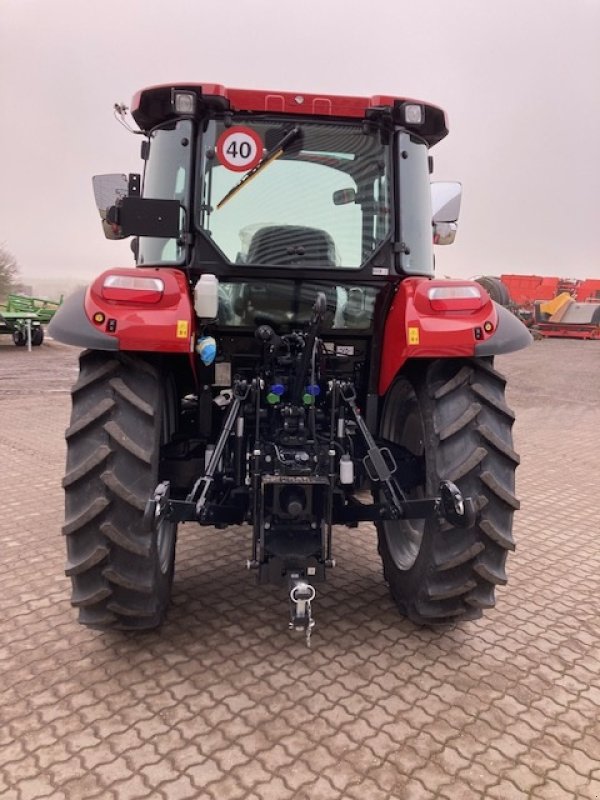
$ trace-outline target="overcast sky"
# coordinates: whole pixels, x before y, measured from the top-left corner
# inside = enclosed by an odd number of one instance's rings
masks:
[[[102,0],[0,0],[0,242],[14,254],[25,277],[79,276],[87,280],[109,266],[133,264],[127,243],[105,241],[93,200],[90,178],[95,173],[140,171],[139,140],[114,122],[112,108],[116,101],[128,103],[135,91],[149,84],[183,81],[221,83],[228,86],[361,95],[387,94],[423,98],[447,109],[451,134],[433,150],[436,179],[462,181],[464,194],[458,237],[454,246],[437,248],[438,274],[461,276],[514,272],[583,277],[600,277],[600,0],[333,0]]]

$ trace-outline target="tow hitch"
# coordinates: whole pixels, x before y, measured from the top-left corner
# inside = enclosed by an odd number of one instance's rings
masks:
[[[295,572],[290,575],[289,587],[290,609],[290,619],[289,626],[290,630],[300,631],[304,631],[306,640],[306,645],[310,648],[310,639],[315,622],[311,612],[311,601],[315,598],[316,592],[315,588],[309,583],[299,573]]]

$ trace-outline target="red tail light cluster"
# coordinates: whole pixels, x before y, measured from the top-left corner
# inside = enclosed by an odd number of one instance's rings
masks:
[[[163,280],[159,278],[142,277],[118,274],[109,274],[104,279],[101,289],[101,294],[104,299],[119,302],[150,304],[160,302],[165,289]]]
[[[415,290],[414,297],[415,306],[420,313],[429,315],[433,313],[478,311],[491,301],[483,288],[477,282],[445,281],[433,280],[420,282]]]

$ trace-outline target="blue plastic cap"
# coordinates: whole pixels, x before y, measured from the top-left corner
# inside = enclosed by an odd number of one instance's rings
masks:
[[[196,350],[200,357],[204,365],[208,366],[212,364],[215,359],[217,350],[216,349],[216,342],[214,338],[209,336],[200,337],[196,346]]]

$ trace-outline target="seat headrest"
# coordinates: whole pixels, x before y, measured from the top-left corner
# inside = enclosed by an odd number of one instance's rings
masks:
[[[311,227],[287,225],[277,226],[273,225],[259,229],[252,238],[248,251],[247,260],[248,264],[287,265],[336,266],[337,261],[334,241],[327,231]]]

